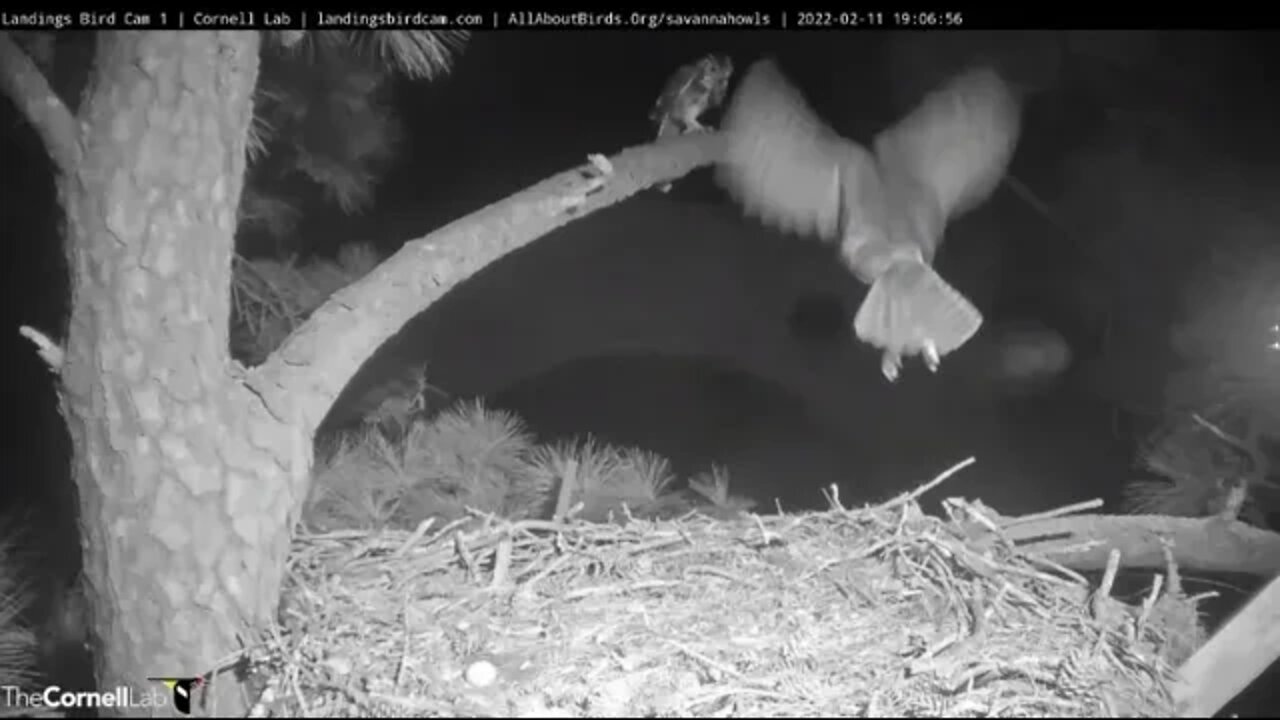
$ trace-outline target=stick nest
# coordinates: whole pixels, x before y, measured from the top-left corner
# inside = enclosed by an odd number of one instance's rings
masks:
[[[1201,630],[1193,602],[1159,581],[1139,607],[1128,605],[1069,570],[1019,550],[1002,536],[980,503],[949,500],[947,518],[923,515],[911,493],[879,506],[811,513],[714,519],[697,511],[675,519],[643,521],[624,513],[610,522],[509,520],[478,512],[439,527],[428,519],[414,531],[338,532],[296,539],[278,628],[266,646],[257,716],[511,716],[515,717],[840,716],[1168,716],[1173,710],[1166,687],[1172,672],[1198,646]]]

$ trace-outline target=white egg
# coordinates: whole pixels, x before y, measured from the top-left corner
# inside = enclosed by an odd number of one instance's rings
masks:
[[[483,660],[472,663],[465,672],[465,679],[470,685],[480,688],[487,687],[493,684],[497,679],[498,675],[498,671],[495,665],[488,661]]]

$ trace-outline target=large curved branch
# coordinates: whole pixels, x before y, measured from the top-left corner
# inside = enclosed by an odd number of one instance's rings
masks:
[[[80,160],[81,148],[75,116],[59,98],[35,64],[7,33],[0,31],[0,90],[11,99],[39,135],[61,174],[73,172]]]
[[[404,245],[402,249],[362,279],[334,294],[265,362],[248,374],[247,384],[277,417],[307,423],[306,431],[313,432],[343,387],[370,355],[407,322],[462,281],[503,256],[572,221],[626,199],[646,187],[671,181],[718,159],[724,148],[720,135],[705,132],[624,150],[608,160],[613,169],[597,188],[591,178],[599,172],[590,164],[559,174]]]

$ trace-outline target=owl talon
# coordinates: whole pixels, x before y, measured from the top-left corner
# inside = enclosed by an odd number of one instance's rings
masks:
[[[896,382],[900,374],[902,363],[901,356],[895,352],[886,350],[882,357],[881,369],[884,376],[890,383]]]
[[[935,342],[931,340],[925,340],[922,351],[922,355],[925,363],[930,372],[936,373],[940,366],[940,356]]]

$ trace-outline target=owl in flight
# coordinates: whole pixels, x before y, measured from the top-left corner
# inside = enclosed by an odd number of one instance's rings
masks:
[[[752,216],[779,230],[838,242],[843,262],[871,289],[856,314],[854,328],[859,339],[883,351],[882,372],[891,382],[898,378],[903,357],[920,353],[929,369],[936,372],[942,357],[964,345],[981,328],[982,314],[934,270],[932,263],[949,221],[985,202],[1002,179],[1013,154],[1020,130],[1020,105],[1013,92],[995,71],[984,67],[966,70],[929,94],[911,112],[875,137],[870,150],[839,135],[822,121],[771,59],[757,61],[748,71],[725,113],[721,126],[728,148],[716,171],[718,183]]]

